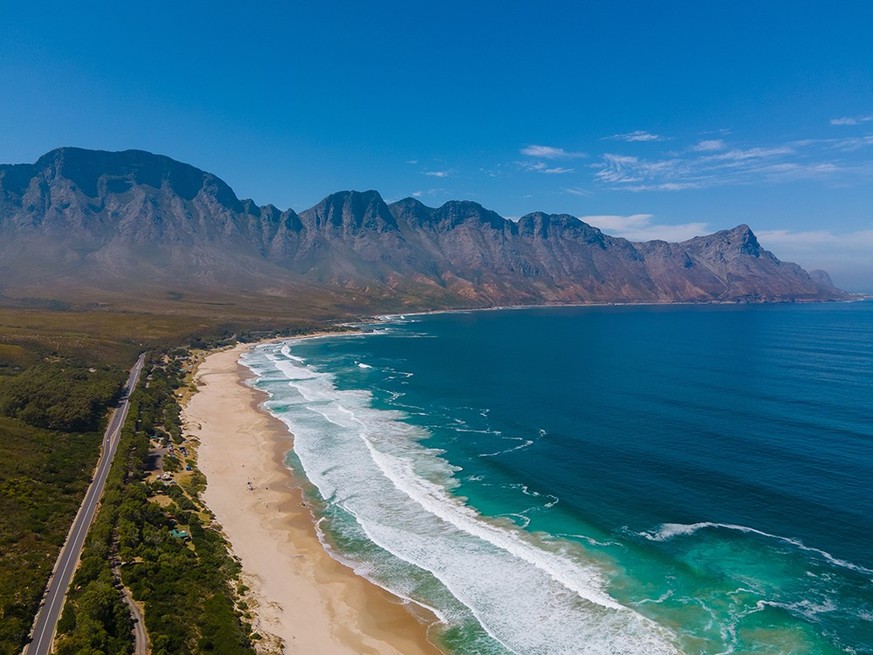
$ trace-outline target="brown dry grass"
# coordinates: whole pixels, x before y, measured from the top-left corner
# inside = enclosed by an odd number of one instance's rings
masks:
[[[352,310],[332,304],[334,300],[311,293],[295,298],[267,296],[250,296],[218,293],[208,295],[173,297],[142,294],[116,302],[66,304],[60,309],[0,304],[0,366],[26,366],[36,359],[52,356],[68,357],[91,363],[127,367],[144,348],[183,346],[196,337],[208,339],[246,333],[257,336],[285,330],[297,331],[318,329],[338,319],[347,319],[353,316]]]

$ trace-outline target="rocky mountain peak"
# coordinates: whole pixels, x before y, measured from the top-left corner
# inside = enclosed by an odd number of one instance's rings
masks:
[[[584,240],[588,243],[603,245],[604,241],[604,236],[601,230],[588,224],[576,217],[566,214],[547,214],[543,212],[534,212],[521,217],[518,222],[520,233],[529,234],[541,238],[548,238],[555,235],[573,236]]]
[[[301,212],[300,217],[304,224],[311,224],[314,229],[328,228],[333,231],[356,232],[362,230],[374,230],[378,232],[397,229],[397,221],[377,190],[361,191],[344,191],[336,192],[326,197],[311,209]]]
[[[745,255],[753,257],[760,257],[768,252],[760,247],[760,245],[756,236],[749,226],[744,223],[732,229],[719,231],[713,234],[695,237],[680,244],[688,249],[705,253],[713,253],[718,252],[722,253],[722,257],[733,258],[740,255]]]
[[[472,223],[498,230],[502,230],[507,228],[514,229],[515,225],[495,212],[487,209],[477,202],[464,200],[466,201],[448,201],[434,211],[434,218],[450,227],[456,227],[465,223]]]
[[[407,197],[390,205],[389,209],[398,221],[411,224],[420,225],[433,221],[435,209],[427,206],[417,199],[412,197]]]
[[[635,243],[612,237],[568,214],[531,213],[513,222],[473,201],[450,201],[434,209],[411,197],[388,206],[377,191],[340,191],[299,214],[248,200],[241,202],[227,184],[212,174],[170,158],[136,150],[109,152],[62,148],[43,155],[35,164],[0,165],[0,294],[30,296],[56,293],[59,287],[100,289],[112,285],[128,294],[142,288],[180,287],[277,295],[314,284],[318,294],[341,292],[364,303],[378,301],[382,307],[416,306],[420,308],[576,302],[627,302],[817,300],[845,297],[822,275],[813,276],[763,249],[747,224],[680,243],[655,242]]]
[[[756,236],[748,225],[742,224],[727,232],[729,236],[732,244],[736,244],[741,252],[750,256],[759,257],[761,253],[761,248]]]
[[[71,147],[64,147],[52,151],[39,158],[34,165],[26,165],[30,170],[18,170],[11,176],[16,178],[18,195],[22,195],[26,186],[22,185],[24,172],[29,173],[31,178],[38,177],[50,184],[69,181],[83,194],[91,199],[107,194],[122,194],[137,186],[147,187],[158,190],[166,186],[169,192],[189,201],[201,193],[211,196],[221,205],[234,211],[244,212],[243,205],[229,186],[213,174],[205,172],[193,166],[176,161],[168,157],[139,150],[129,150],[117,152],[97,151]]]

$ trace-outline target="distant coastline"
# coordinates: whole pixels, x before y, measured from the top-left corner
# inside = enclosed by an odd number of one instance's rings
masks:
[[[507,311],[540,309],[616,307],[666,307],[739,306],[788,305],[796,304],[801,305],[817,304],[850,303],[873,300],[873,294],[856,293],[845,298],[821,300],[815,299],[746,301],[740,300],[723,300],[652,302],[585,302],[506,305],[409,311],[410,312],[393,312],[376,315],[362,319],[358,322],[341,321],[336,324],[340,326],[369,325],[375,323],[388,321],[407,316],[423,316],[443,314],[456,314],[476,312]],[[299,338],[323,336],[336,336],[338,333],[320,332],[296,337],[278,337],[272,341],[291,338]]]

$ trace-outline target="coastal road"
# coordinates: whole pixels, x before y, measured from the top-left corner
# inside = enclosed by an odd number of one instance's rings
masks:
[[[119,406],[114,410],[104,436],[102,453],[92,482],[74,521],[49,581],[49,585],[35,622],[30,644],[22,651],[26,655],[48,655],[52,650],[56,626],[64,603],[64,599],[72,577],[77,566],[86,535],[94,516],[104,489],[109,470],[120,439],[121,430],[129,409],[129,396],[134,390],[145,361],[145,353],[142,353],[131,370],[126,387],[126,392]]]

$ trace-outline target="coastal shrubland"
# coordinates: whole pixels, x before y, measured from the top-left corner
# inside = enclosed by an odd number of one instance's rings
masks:
[[[142,462],[149,452],[147,435],[162,434],[178,444],[183,438],[174,391],[191,391],[181,365],[187,352],[183,345],[213,349],[235,338],[250,340],[279,333],[290,334],[319,327],[321,323],[285,305],[255,314],[250,307],[157,302],[128,309],[0,298],[0,441],[4,450],[0,462],[0,655],[19,655],[25,645],[50,574],[95,469],[108,410],[129,367],[142,350],[169,353],[152,361],[158,370],[138,396],[136,431],[125,430],[127,455],[109,483],[104,500],[105,507],[128,500],[127,511],[134,505],[146,512],[141,528],[135,521],[124,522],[125,529],[148,535],[156,535],[169,513],[151,514],[154,502],[138,500]],[[124,652],[119,643],[130,643],[129,625],[125,629],[120,596],[105,561],[118,536],[117,515],[114,509],[95,521],[82,563],[83,576],[74,585],[71,597],[81,596],[76,613],[67,615],[63,633],[74,640],[63,647],[89,642],[90,652]],[[211,601],[202,634],[218,634],[209,625],[224,625],[217,607],[233,607],[230,600]],[[186,472],[185,493],[197,495],[204,485],[201,473]],[[216,589],[232,565],[215,572],[211,583]],[[197,652],[197,637],[190,648]],[[161,547],[176,548],[171,541]]]
[[[25,643],[46,584],[60,549],[87,488],[102,438],[98,433],[67,433],[36,428],[16,419],[0,415],[0,437],[4,454],[0,459],[0,655],[19,654]]]
[[[0,376],[0,438],[4,452],[0,462],[0,654],[19,653],[26,641],[49,575],[91,478],[101,442],[100,432],[107,408],[120,392],[123,372],[110,366],[98,368],[38,348],[7,344],[3,352],[15,354],[14,363],[3,367]]]
[[[58,654],[131,652],[130,615],[122,616],[119,593],[114,586],[122,582],[144,608],[146,626],[154,655],[180,655],[208,652],[230,655],[252,654],[251,627],[246,621],[245,608],[237,597],[239,565],[229,553],[227,544],[198,496],[203,487],[203,476],[196,469],[169,484],[149,472],[149,444],[156,434],[169,435],[181,429],[176,389],[186,385],[182,364],[188,354],[183,350],[170,355],[153,356],[138,390],[131,396],[131,407],[98,518],[89,539],[59,626]],[[173,470],[181,470],[181,459],[173,457]]]
[[[19,419],[30,426],[65,432],[88,432],[98,430],[107,407],[116,400],[122,386],[124,376],[122,371],[109,368],[97,369],[79,364],[65,362],[61,363],[40,363],[7,380],[0,388],[0,414]]]

